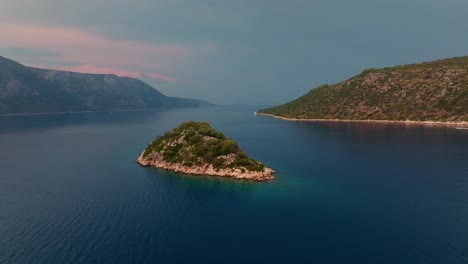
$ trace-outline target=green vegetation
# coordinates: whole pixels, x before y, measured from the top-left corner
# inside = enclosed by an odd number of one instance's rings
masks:
[[[376,71],[376,69],[374,68],[367,68],[369,69],[364,69],[361,73],[361,75],[363,75],[371,73]]]
[[[377,69],[372,68],[364,70],[361,74],[343,82],[333,85],[323,85],[310,91],[305,95],[291,102],[257,112],[289,118],[310,119],[393,120],[434,121],[468,121],[468,56],[430,62]]]
[[[211,164],[215,169],[236,168],[252,171],[263,171],[265,165],[248,157],[238,146],[233,140],[225,137],[223,133],[215,131],[208,123],[191,121],[183,123],[172,131],[166,133],[162,136],[155,139],[145,150],[143,154],[145,158],[155,153],[162,154],[164,162],[177,163],[187,166],[201,166],[207,164]]]

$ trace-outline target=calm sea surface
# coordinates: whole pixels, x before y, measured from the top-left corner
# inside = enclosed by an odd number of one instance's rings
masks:
[[[256,108],[215,107],[211,108],[162,111],[0,117],[0,263],[380,263],[468,263],[468,131],[450,128],[375,124],[289,122],[253,115]],[[265,183],[244,182],[227,179],[179,175],[150,168],[141,168],[133,162],[141,150],[156,136],[188,120],[204,120],[236,141],[248,154],[278,171],[276,180]]]

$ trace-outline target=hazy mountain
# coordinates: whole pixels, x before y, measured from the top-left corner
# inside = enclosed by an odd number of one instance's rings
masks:
[[[78,111],[101,111],[146,109],[192,107],[197,107],[209,104],[202,101],[190,99],[168,97],[158,91],[142,81],[133,78],[121,77],[111,74],[88,74],[32,68],[0,56],[0,114],[69,112]]]

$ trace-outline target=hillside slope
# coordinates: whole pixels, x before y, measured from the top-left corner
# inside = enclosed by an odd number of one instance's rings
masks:
[[[13,61],[0,56],[0,114],[41,113],[87,111],[131,110],[142,109],[188,107],[197,107],[204,103],[202,101],[168,97],[140,80],[126,77],[120,77],[110,74],[88,74],[41,69],[27,67]]]
[[[378,69],[367,69],[360,74],[346,81],[333,85],[324,85],[314,89],[305,95],[291,102],[278,106],[258,111],[259,114],[267,114],[285,118],[306,119],[333,119],[354,120],[431,121],[454,122],[468,122],[468,57],[460,57],[424,63]]]

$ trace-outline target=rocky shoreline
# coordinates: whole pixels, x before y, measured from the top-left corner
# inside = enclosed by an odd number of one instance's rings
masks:
[[[342,119],[306,119],[288,118],[264,113],[254,112],[255,115],[267,116],[287,121],[293,121],[316,122],[345,122],[368,123],[384,123],[399,124],[418,125],[441,126],[468,127],[468,122],[460,121],[462,122],[454,122],[432,121],[423,121],[401,120],[364,120]]]
[[[144,167],[153,167],[179,173],[195,175],[215,176],[220,177],[230,177],[236,179],[243,180],[262,181],[266,181],[274,179],[274,175],[275,171],[270,168],[265,167],[262,171],[251,171],[243,170],[236,168],[216,169],[210,164],[205,164],[201,166],[186,166],[182,164],[178,163],[169,163],[163,160],[163,155],[154,155],[150,158],[144,158],[143,155],[145,153],[141,153],[135,162]]]

